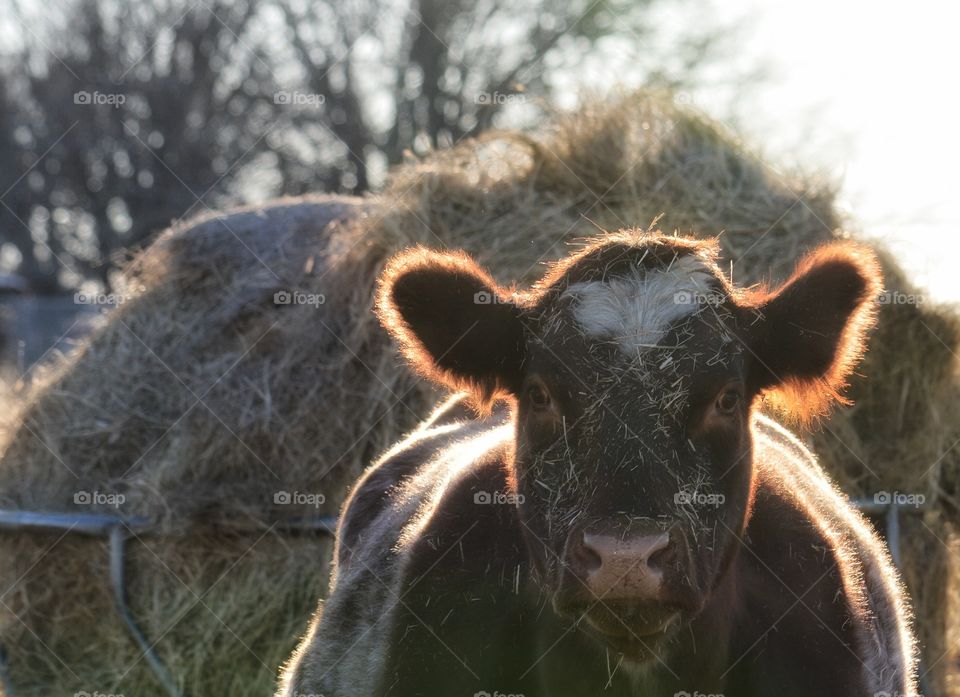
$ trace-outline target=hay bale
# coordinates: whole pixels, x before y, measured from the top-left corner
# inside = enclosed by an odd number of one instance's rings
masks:
[[[265,209],[234,212],[225,221],[213,216],[169,230],[130,267],[127,300],[77,352],[31,385],[7,439],[0,468],[0,507],[24,510],[118,513],[152,518],[158,533],[130,542],[130,606],[163,660],[191,694],[220,694],[231,685],[237,694],[269,693],[277,666],[292,648],[308,610],[326,585],[330,541],[309,534],[293,539],[276,532],[277,521],[334,513],[357,469],[413,419],[394,401],[414,380],[398,371],[384,383],[374,380],[364,362],[385,374],[395,362],[365,309],[365,293],[377,274],[376,254],[341,222],[367,212],[363,201],[319,197],[278,202]],[[73,536],[0,533],[0,586],[6,590],[0,610],[0,631],[17,695],[93,692],[157,695],[160,688],[116,615],[108,584],[105,542]],[[311,281],[326,295],[324,304],[276,304],[275,293],[312,290]],[[277,491],[326,496],[322,506],[277,504]],[[91,506],[74,501],[78,492],[123,495]],[[380,430],[365,434],[377,418]]]
[[[228,222],[215,216],[166,232],[133,266],[125,293],[131,296],[68,362],[38,380],[20,418],[21,426],[6,448],[0,475],[0,492],[5,506],[32,509],[77,510],[72,499],[77,490],[114,492],[125,495],[124,510],[154,518],[168,528],[184,524],[193,516],[268,519],[275,503],[265,493],[303,486],[343,453],[344,446],[361,433],[348,398],[366,368],[346,351],[363,352],[363,337],[352,337],[351,317],[365,315],[361,287],[372,283],[377,265],[344,259],[356,233],[343,231],[341,221],[365,210],[359,201],[321,198],[280,202],[264,210],[232,213]],[[310,279],[321,279],[324,304],[276,304],[275,294],[310,290]],[[348,468],[333,467],[323,480],[334,494],[349,483]],[[316,513],[307,507],[296,514]]]
[[[679,109],[666,97],[645,94],[625,96],[613,101],[589,99],[574,113],[560,115],[538,138],[515,132],[494,132],[395,171],[387,196],[398,209],[368,225],[378,237],[414,239],[426,245],[466,248],[505,282],[533,280],[543,273],[537,262],[554,260],[567,252],[565,243],[605,230],[653,224],[664,230],[703,236],[720,236],[727,258],[737,260],[739,283],[785,275],[802,251],[838,236],[841,221],[834,207],[834,192],[829,183],[796,175],[776,174],[722,126],[696,113]]]
[[[175,227],[132,264],[128,276],[133,300],[124,304],[84,346],[29,390],[0,460],[0,506],[71,511],[76,490],[123,492],[123,512],[154,518],[164,535],[131,543],[131,606],[164,657],[190,694],[269,693],[276,664],[302,629],[325,580],[329,544],[310,536],[289,540],[270,527],[283,518],[336,511],[346,486],[371,458],[428,411],[436,395],[403,367],[370,313],[373,280],[389,254],[412,244],[468,249],[503,282],[528,281],[541,275],[540,263],[565,255],[568,243],[603,228],[647,225],[701,235],[719,235],[738,284],[783,279],[803,251],[844,234],[829,183],[774,172],[722,127],[660,95],[644,93],[589,101],[536,134],[495,132],[397,168],[384,195],[362,201],[325,198],[295,199]],[[100,587],[104,549],[100,541],[0,534],[0,555],[13,562],[0,568],[0,585],[14,587],[0,606],[0,638],[8,647],[15,685],[26,695],[84,690],[147,695],[160,693],[141,661],[126,669],[135,656]],[[810,437],[851,494],[911,481],[899,468],[907,461],[916,476],[924,456],[903,449],[945,436],[955,400],[953,356],[924,340],[923,323],[935,328],[948,348],[956,348],[955,319],[934,307],[884,306],[863,379],[852,386],[858,405],[838,412]],[[323,493],[324,506],[277,506],[272,499],[276,491]],[[285,290],[326,296],[323,305],[275,305],[274,294]],[[906,355],[885,341],[909,335],[924,356]],[[212,586],[216,614],[195,599]],[[935,505],[945,502],[946,475],[939,472]],[[888,439],[886,429],[896,414],[899,439]],[[938,508],[933,526],[948,524]],[[957,469],[944,457],[939,470]],[[846,455],[838,437],[858,456]],[[236,532],[241,523],[255,532]]]

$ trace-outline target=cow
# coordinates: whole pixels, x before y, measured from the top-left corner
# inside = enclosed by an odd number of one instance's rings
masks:
[[[366,471],[343,506],[329,594],[284,670],[277,695],[342,697],[522,695],[526,697],[757,695],[838,697],[916,694],[916,665],[909,604],[882,540],[828,479],[809,450],[791,432],[760,412],[765,405],[803,421],[817,418],[842,396],[845,380],[862,354],[882,282],[877,261],[867,248],[845,240],[817,248],[780,287],[737,288],[720,269],[718,242],[630,230],[597,237],[555,265],[529,290],[504,289],[468,255],[418,248],[393,257],[380,278],[377,312],[414,370],[457,393]]]

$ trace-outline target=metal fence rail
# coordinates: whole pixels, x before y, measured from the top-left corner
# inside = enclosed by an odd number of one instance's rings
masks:
[[[0,509],[0,531],[28,531],[65,532],[90,536],[105,537],[109,543],[109,577],[116,611],[136,644],[141,650],[158,681],[171,697],[185,697],[134,618],[127,601],[126,582],[126,543],[129,537],[156,533],[156,529],[149,519],[141,517],[127,517],[96,513],[48,513]],[[906,513],[911,514],[923,512],[926,506],[903,506],[895,501],[881,503],[874,499],[855,499],[850,502],[862,512],[871,517],[882,517],[885,525],[885,535],[892,559],[897,568],[901,568],[900,537],[900,515]],[[336,534],[336,516],[315,517],[278,522],[275,529],[290,533],[309,532],[332,536]],[[3,647],[0,645],[0,682],[9,697],[15,697],[9,680]],[[921,678],[921,694],[932,697],[925,679]]]

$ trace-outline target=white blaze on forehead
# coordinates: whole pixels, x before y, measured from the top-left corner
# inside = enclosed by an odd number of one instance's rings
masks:
[[[616,340],[624,353],[633,357],[640,349],[657,345],[671,325],[701,308],[705,294],[709,293],[714,276],[702,260],[692,255],[686,255],[675,260],[669,268],[655,269],[637,268],[629,275],[571,285],[563,294],[576,297],[573,313],[576,321],[587,335],[594,338]]]

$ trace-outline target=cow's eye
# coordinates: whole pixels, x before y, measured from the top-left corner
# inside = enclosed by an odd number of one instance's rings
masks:
[[[527,395],[531,405],[537,409],[544,409],[548,407],[551,401],[550,396],[545,387],[539,384],[533,384],[527,390]]]
[[[733,389],[725,389],[718,397],[716,403],[716,408],[719,413],[726,415],[732,415],[736,411],[740,404],[741,398],[741,394],[739,390]]]

